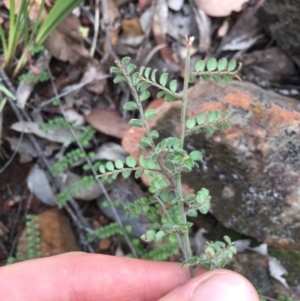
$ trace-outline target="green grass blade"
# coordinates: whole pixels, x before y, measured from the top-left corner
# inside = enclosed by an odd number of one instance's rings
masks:
[[[84,1],[82,0],[58,0],[54,5],[43,23],[37,35],[36,40],[36,44],[38,45],[42,44],[45,40],[58,25],[78,6]]]
[[[44,11],[45,7],[45,0],[42,0],[38,13],[37,18],[34,23],[31,34],[31,38],[30,39],[32,43],[34,37],[35,37],[39,27],[40,27],[42,20],[41,21],[42,12]]]
[[[4,57],[6,57],[8,53],[7,50],[7,43],[5,33],[3,28],[1,24],[0,25],[0,37],[3,49]]]

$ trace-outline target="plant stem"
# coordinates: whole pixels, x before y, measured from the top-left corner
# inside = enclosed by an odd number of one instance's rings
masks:
[[[181,131],[180,136],[181,148],[183,148],[184,144],[185,134],[186,120],[187,100],[188,89],[190,73],[190,64],[191,50],[192,44],[194,40],[194,37],[191,37],[187,39],[187,55],[185,63],[184,83],[183,90],[182,106],[181,115]]]
[[[189,81],[190,71],[190,63],[191,49],[194,38],[195,37],[191,37],[187,39],[187,55],[185,63],[185,74],[184,79],[183,96],[182,100],[181,121],[181,131],[180,135],[181,149],[184,145],[185,131],[186,116],[187,102],[187,98]],[[187,223],[186,215],[184,207],[184,204],[182,200],[183,196],[182,194],[181,177],[180,172],[176,177],[176,196],[179,198],[178,205],[180,220],[181,223]],[[190,244],[188,231],[182,234],[183,245],[185,252],[185,259],[191,258],[192,254]],[[193,267],[189,267],[189,272],[192,279],[195,275],[195,270]]]
[[[188,231],[181,234],[182,238],[184,253],[185,260],[190,258],[192,257],[192,253],[190,245],[190,243],[189,236]],[[178,202],[178,206],[180,217],[180,222],[182,223],[186,223],[187,221],[184,206],[182,199],[181,198]],[[176,178],[176,196],[182,198],[181,176],[179,173]],[[189,267],[189,272],[192,279],[195,275],[195,270],[193,267]]]

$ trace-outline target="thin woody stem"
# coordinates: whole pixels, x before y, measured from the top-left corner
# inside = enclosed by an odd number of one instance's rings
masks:
[[[183,91],[182,105],[181,116],[181,131],[180,135],[181,149],[184,145],[185,133],[186,126],[185,125],[186,121],[187,99],[189,81],[190,69],[190,65],[191,49],[194,38],[195,37],[191,37],[187,39],[187,55],[185,65],[185,73]],[[179,200],[178,202],[178,206],[180,217],[180,223],[186,223],[187,221],[186,215],[184,207],[182,190],[181,181],[181,175],[179,172],[176,179],[176,194]],[[192,257],[192,255],[188,232],[182,233],[182,237],[185,259],[188,259]],[[190,266],[189,272],[192,279],[195,275],[195,268]]]

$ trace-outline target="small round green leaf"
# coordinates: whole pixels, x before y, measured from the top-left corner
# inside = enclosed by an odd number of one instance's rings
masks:
[[[233,83],[231,82],[233,81],[231,76],[229,75],[223,75],[223,77],[222,78],[225,83],[229,84]]]
[[[221,71],[225,70],[227,65],[227,59],[225,58],[223,58],[219,60],[218,63],[218,70]]]
[[[148,99],[150,96],[150,95],[149,91],[145,91],[141,93],[139,99],[140,97],[140,101],[144,101]]]
[[[126,80],[124,76],[123,75],[120,75],[116,76],[113,80],[114,83],[116,84],[120,82],[122,82]]]
[[[215,252],[213,248],[209,246],[205,248],[205,253],[210,255],[213,256],[215,255]]]
[[[148,242],[151,241],[155,240],[156,232],[153,230],[148,230],[146,233],[141,236],[141,239]]]
[[[148,120],[155,118],[157,115],[157,114],[156,110],[152,109],[149,109],[145,111],[145,118]]]
[[[196,119],[194,118],[190,118],[186,121],[186,125],[188,129],[190,129],[194,127],[195,127],[196,123]]]
[[[223,121],[223,126],[228,129],[231,129],[231,124],[229,122],[225,121],[224,123]]]
[[[123,109],[128,111],[135,110],[139,107],[137,105],[134,101],[130,101],[126,103],[125,103],[123,107]]]
[[[208,81],[210,79],[210,75],[208,74],[201,74],[201,76],[204,81]]]
[[[110,68],[110,73],[119,72],[121,72],[119,68],[114,66]]]
[[[216,118],[216,116],[215,111],[209,111],[207,114],[207,120],[210,122],[214,122]]]
[[[174,163],[170,161],[166,161],[164,162],[165,168],[166,166],[169,170],[174,171],[175,167]]]
[[[143,127],[143,121],[138,119],[131,119],[129,122],[130,127],[131,126],[138,127]]]
[[[139,89],[141,93],[147,90],[150,85],[149,83],[142,83],[139,87]]]
[[[106,172],[105,167],[104,165],[100,165],[99,170],[101,173],[105,173]]]
[[[205,61],[201,60],[197,61],[197,62],[195,66],[195,70],[198,72],[204,71],[205,67]]]
[[[221,83],[221,76],[219,74],[215,74],[212,76],[216,83],[219,84]]]
[[[207,202],[205,203],[199,207],[199,211],[203,214],[204,214],[204,215],[208,213],[210,206],[210,202]]]
[[[147,67],[144,73],[144,75],[148,80],[151,70],[151,68],[149,67]]]
[[[217,60],[214,58],[210,58],[207,62],[207,70],[210,71],[214,71],[217,67]]]
[[[229,244],[231,243],[231,240],[229,236],[226,235],[223,237],[226,243]]]
[[[228,67],[228,71],[234,71],[236,68],[236,64],[237,66],[236,61],[233,60],[229,62]]]
[[[140,169],[135,172],[135,177],[136,179],[141,177],[143,175],[144,171],[143,169]]]
[[[231,115],[231,113],[228,109],[225,114],[225,118],[228,119]]]
[[[131,157],[133,156],[129,156],[127,157],[126,158],[126,162],[127,166],[132,167],[132,168],[136,166],[136,162],[135,158]]]
[[[218,120],[222,118],[222,112],[220,110],[216,110],[215,113],[217,121]]]
[[[205,123],[206,117],[205,113],[202,113],[198,115],[197,118],[197,123],[200,125],[204,123]]]
[[[117,159],[115,162],[115,165],[117,169],[122,169],[124,166],[123,162],[121,160]]]
[[[168,102],[171,101],[169,102],[173,101],[177,101],[178,99],[178,98],[172,95],[167,93],[164,97],[164,100]]]
[[[169,86],[171,91],[174,92],[176,92],[177,88],[177,81],[175,80],[173,80],[171,81]]]
[[[159,91],[157,94],[157,98],[159,98],[163,97],[166,93],[165,91]]]
[[[155,240],[158,241],[162,239],[165,235],[165,232],[161,230],[157,232],[155,236]]]
[[[156,82],[156,75],[157,69],[154,69],[151,74],[151,81]]]
[[[203,128],[210,134],[213,134],[214,132],[214,128],[212,126],[208,125]]]
[[[152,143],[151,144],[151,139],[148,137],[143,137],[140,142],[140,145],[144,147],[151,147]]]
[[[150,134],[153,139],[155,139],[159,138],[159,134],[157,130],[152,130]]]
[[[139,72],[136,72],[132,74],[132,81],[133,85],[137,85],[140,79],[139,78]]]
[[[114,170],[114,166],[112,162],[107,162],[106,165],[107,170],[111,171]]]
[[[165,86],[167,82],[168,78],[168,73],[163,73],[160,77],[159,81],[160,85]]]
[[[193,151],[190,153],[190,157],[195,161],[202,161],[203,157],[201,152],[199,151]]]
[[[123,57],[121,61],[122,65],[123,65],[130,61],[131,59],[131,58],[127,56],[128,57]]]
[[[127,71],[129,74],[133,72],[136,68],[137,67],[133,64],[129,64],[127,67]]]
[[[129,177],[132,171],[130,170],[125,170],[127,171],[123,171],[122,174],[123,178],[125,178],[125,179]]]

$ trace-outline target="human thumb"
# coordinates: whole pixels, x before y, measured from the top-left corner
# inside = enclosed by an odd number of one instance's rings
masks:
[[[242,276],[234,272],[227,270],[214,270],[203,274],[192,279],[183,285],[175,289],[159,300],[160,301],[230,301],[259,301],[258,294],[250,282]]]

